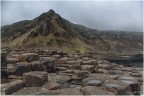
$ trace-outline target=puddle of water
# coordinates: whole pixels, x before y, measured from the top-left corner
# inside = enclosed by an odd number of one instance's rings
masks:
[[[79,85],[73,84],[70,82],[68,82],[61,80],[57,82],[61,85],[62,88],[73,88],[78,86]]]
[[[121,81],[128,84],[134,84],[134,82],[133,81],[123,80]]]
[[[86,78],[81,81],[86,85],[98,86],[99,85],[105,82],[102,80],[95,79],[91,78]]]
[[[131,79],[135,79],[132,77],[128,76],[124,76],[119,79],[129,79],[127,80]]]
[[[83,81],[81,79],[78,79],[69,81],[71,83],[77,85],[81,85],[81,81]]]
[[[118,84],[110,83],[106,83],[105,86],[112,88],[117,88],[121,86]]]
[[[103,81],[99,80],[88,80],[86,83],[89,85],[98,85],[103,83]]]

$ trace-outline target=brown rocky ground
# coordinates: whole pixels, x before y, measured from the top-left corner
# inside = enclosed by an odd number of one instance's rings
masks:
[[[109,61],[102,59],[98,56],[96,54],[88,53],[75,52],[71,53],[55,50],[43,50],[39,49],[35,50],[28,48],[30,49],[17,49],[5,48],[7,49],[2,49],[2,53],[1,61],[2,59],[1,67],[2,65],[1,74],[1,95],[138,95],[143,94],[142,90],[143,80],[142,75],[143,77],[143,69],[144,68],[135,66],[127,67],[123,65],[118,64],[109,62]]]

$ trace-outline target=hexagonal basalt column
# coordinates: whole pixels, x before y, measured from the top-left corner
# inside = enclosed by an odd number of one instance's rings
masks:
[[[26,88],[27,87],[41,87],[44,83],[48,81],[48,73],[47,72],[39,71],[31,71],[33,72],[24,73],[23,75],[23,79],[25,83]]]

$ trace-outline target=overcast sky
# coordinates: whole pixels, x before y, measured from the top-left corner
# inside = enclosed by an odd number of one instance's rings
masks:
[[[143,30],[142,26],[143,27],[143,2],[141,1],[39,1],[2,1],[1,4],[1,14],[2,12],[1,19],[1,25],[11,24],[22,20],[29,20],[33,19],[38,16],[44,12],[46,12],[50,9],[56,10],[54,11],[59,14],[64,18],[74,23],[84,25],[88,27],[103,30],[115,30],[134,31],[141,31]]]

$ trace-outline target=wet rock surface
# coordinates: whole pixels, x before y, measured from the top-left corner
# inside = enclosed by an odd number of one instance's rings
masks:
[[[2,95],[11,95],[9,94],[16,95],[138,95],[143,94],[142,90],[143,80],[142,76],[143,74],[143,69],[142,67],[134,66],[126,66],[108,61],[104,59],[100,58],[95,55],[91,53],[87,54],[88,53],[83,53],[77,52],[69,53],[58,50],[51,50],[35,49],[37,50],[32,49],[28,49],[24,50],[17,49],[13,52],[6,53],[6,52],[2,53],[2,57],[1,82],[2,80],[1,89]],[[136,57],[138,62],[138,56],[136,56]]]

